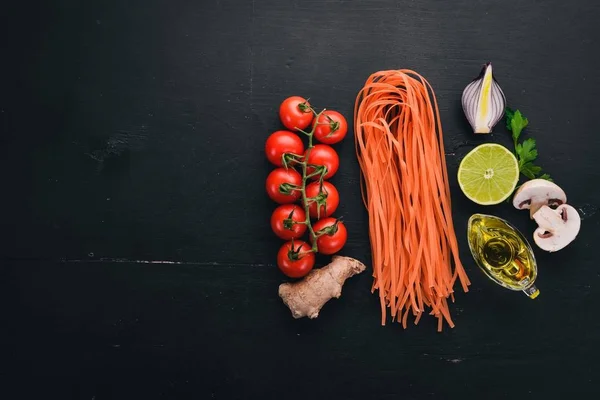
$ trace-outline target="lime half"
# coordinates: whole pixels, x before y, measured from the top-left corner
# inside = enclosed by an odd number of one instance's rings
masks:
[[[492,143],[487,143],[478,146],[468,153],[461,162],[458,171],[458,182],[463,193],[471,200],[480,205],[491,205],[500,203],[510,196],[516,187],[519,177],[519,168],[517,159],[507,148],[501,145]]]

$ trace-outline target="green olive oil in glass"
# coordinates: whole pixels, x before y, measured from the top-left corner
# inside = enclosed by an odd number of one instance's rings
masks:
[[[477,264],[491,280],[504,287],[516,291],[522,291],[533,300],[539,295],[539,291],[534,284],[537,274],[537,266],[534,254],[528,242],[522,234],[505,220],[494,216],[482,214],[475,214],[470,217],[468,224],[468,241],[471,252]]]

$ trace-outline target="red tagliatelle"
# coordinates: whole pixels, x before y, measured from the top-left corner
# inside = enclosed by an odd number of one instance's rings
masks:
[[[454,328],[448,305],[448,298],[453,299],[453,287],[458,277],[465,293],[470,283],[459,258],[459,252],[451,214],[451,204],[440,117],[433,89],[423,77],[411,70],[389,70],[375,73],[370,76],[357,96],[354,113],[356,151],[361,170],[361,191],[369,216],[369,230],[372,253],[374,282],[371,291],[379,290],[383,326],[387,320],[386,307],[390,310],[391,317],[406,326],[409,313],[413,314],[416,325],[427,307],[431,308],[430,314],[438,318],[438,331],[442,329],[444,319]]]

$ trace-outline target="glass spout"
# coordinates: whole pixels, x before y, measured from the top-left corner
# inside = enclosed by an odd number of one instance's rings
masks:
[[[523,291],[526,295],[532,299],[533,299],[537,298],[540,292],[535,285],[533,285]]]
[[[505,220],[491,215],[479,214],[473,214],[469,220],[468,225],[468,240],[470,249],[475,261],[479,267],[491,280],[500,285],[511,290],[522,291],[534,300],[539,294],[539,290],[535,287],[534,282],[537,277],[537,266],[534,254],[527,240],[519,231]]]

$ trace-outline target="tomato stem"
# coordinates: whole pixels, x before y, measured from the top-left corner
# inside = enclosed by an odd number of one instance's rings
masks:
[[[295,128],[297,131],[302,133],[308,136],[311,136],[311,133],[309,132],[307,132],[299,128]]]
[[[326,235],[334,235],[338,230],[338,223],[339,223],[341,219],[336,219],[335,223],[316,232],[316,236],[319,237]]]
[[[307,132],[303,130],[297,130],[308,136],[308,147],[302,160],[298,160],[298,164],[302,165],[302,179],[301,194],[306,216],[305,224],[307,225],[312,244],[311,252],[318,252],[317,237],[310,220],[310,214],[309,209],[312,202],[317,202],[317,212],[320,213],[321,204],[316,198],[308,198],[306,194],[306,185],[308,180],[312,177],[320,175],[319,181],[323,182],[323,177],[327,172],[327,168],[313,168],[312,172],[307,174],[308,161],[310,153],[313,147],[313,137],[317,127],[319,118],[325,110],[324,109],[318,113],[311,107],[312,112],[315,114],[311,131]],[[323,192],[321,183],[319,190],[318,198]]]
[[[307,113],[312,112],[314,111],[307,101],[310,99],[308,99],[304,102],[299,104],[298,107],[302,112]]]

